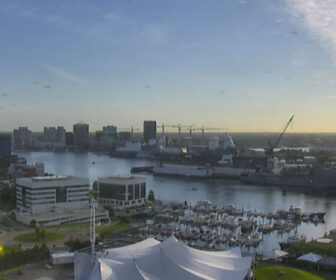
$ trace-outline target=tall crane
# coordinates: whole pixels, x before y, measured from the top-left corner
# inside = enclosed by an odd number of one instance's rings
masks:
[[[117,129],[128,131],[130,131],[131,135],[131,139],[133,139],[134,130],[135,131],[139,131],[139,129],[138,128],[134,128],[132,124],[131,128],[119,128]]]
[[[203,138],[205,134],[205,131],[214,131],[229,130],[226,128],[212,128],[201,126],[203,127],[197,128],[191,128],[190,126],[190,131],[201,131]]]
[[[295,114],[294,116],[293,114],[286,124],[280,133],[276,138],[273,144],[270,140],[269,142],[269,146],[267,150],[266,149],[266,153],[272,157],[273,157],[274,151],[274,150],[278,145],[280,141],[285,133],[287,129],[292,122],[294,118]]]

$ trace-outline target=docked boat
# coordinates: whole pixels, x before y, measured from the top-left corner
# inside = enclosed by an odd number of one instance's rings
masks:
[[[302,242],[302,241],[305,242],[306,240],[306,236],[301,234],[296,234],[288,236],[287,241],[287,243]]]
[[[153,173],[157,175],[178,176],[188,177],[195,178],[211,178],[213,175],[213,169],[209,167],[198,166],[184,165],[163,164],[159,164],[153,167]]]

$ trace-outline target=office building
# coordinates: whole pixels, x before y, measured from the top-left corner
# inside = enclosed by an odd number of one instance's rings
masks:
[[[65,141],[68,146],[72,146],[73,144],[73,132],[66,132],[65,135]]]
[[[87,149],[89,145],[89,125],[87,124],[82,123],[78,123],[73,126],[73,145],[77,148],[81,150]]]
[[[102,131],[103,135],[104,138],[108,138],[116,140],[117,138],[117,127],[113,126],[104,126]]]
[[[11,136],[8,134],[0,134],[0,158],[9,157],[10,157],[11,153]]]
[[[144,142],[147,143],[151,139],[156,139],[157,135],[156,132],[157,124],[156,126],[156,121],[144,121],[144,126],[143,130]]]
[[[43,140],[46,141],[54,142],[65,143],[65,131],[64,127],[58,126],[60,127],[44,127],[44,131]]]
[[[52,209],[56,207],[71,207],[86,206],[89,200],[89,180],[75,177],[57,176],[46,176],[42,177],[20,178],[16,179],[17,199],[17,209],[22,212],[28,212],[37,213]]]
[[[11,160],[11,148],[12,146],[11,141],[11,136],[8,134],[0,134],[0,168],[8,168],[10,164]]]
[[[60,176],[46,176],[42,177],[22,178],[16,179],[16,192],[17,208],[16,219],[26,224],[30,224],[34,220],[40,224],[47,225],[53,225],[71,223],[78,223],[89,222],[89,180],[84,178]],[[109,218],[108,211],[96,207],[96,222],[109,222]]]
[[[26,127],[19,127],[18,129],[14,129],[13,136],[13,138],[14,150],[23,151],[31,150],[32,146],[32,134],[30,130]]]
[[[131,139],[131,132],[126,131],[122,131],[118,133],[119,137],[119,140],[122,141],[130,141]]]
[[[142,177],[120,177],[107,177],[99,178],[98,182],[99,200],[103,205],[115,208],[124,208],[137,206],[144,205],[145,200],[146,196],[146,179]]]

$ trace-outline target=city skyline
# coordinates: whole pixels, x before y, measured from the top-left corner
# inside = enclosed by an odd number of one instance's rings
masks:
[[[336,85],[335,77],[336,71],[336,5],[333,1],[301,0],[266,1],[164,1],[102,1],[96,4],[89,1],[61,1],[54,3],[43,1],[16,1],[0,0],[0,23],[6,27],[0,30],[2,41],[2,61],[0,69],[0,131],[10,131],[20,126],[27,126],[33,131],[42,131],[44,126],[64,126],[67,131],[71,130],[73,124],[82,121],[90,125],[90,131],[100,130],[103,126],[111,124],[124,128],[133,126],[142,129],[143,120],[156,120],[157,124],[166,123],[228,128],[227,132],[278,132],[292,114],[296,115],[293,127],[287,132],[336,132],[336,125],[331,121],[335,119]]]

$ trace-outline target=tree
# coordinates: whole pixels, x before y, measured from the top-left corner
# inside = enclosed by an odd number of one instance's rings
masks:
[[[155,200],[154,191],[152,190],[150,190],[148,194],[148,200],[150,201],[154,201]]]
[[[92,187],[92,189],[98,192],[98,181],[94,181]]]
[[[93,190],[88,191],[90,192],[88,193],[96,199],[98,196],[98,191],[92,189]]]
[[[15,208],[16,204],[16,192],[15,188],[9,187],[5,186],[7,187],[3,187],[0,192],[0,199],[2,204],[5,205],[10,208]]]

